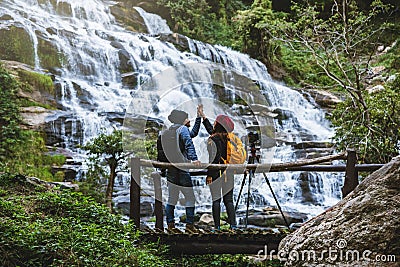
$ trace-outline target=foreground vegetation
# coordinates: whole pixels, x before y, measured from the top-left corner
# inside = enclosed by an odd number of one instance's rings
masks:
[[[2,235],[0,243],[0,266],[111,266],[115,265],[126,266],[161,266],[162,260],[156,253],[148,253],[149,249],[135,245],[139,235],[131,224],[120,224],[120,218],[111,214],[107,208],[76,192],[53,190],[49,190],[43,186],[36,186],[29,183],[24,176],[3,175],[0,178],[0,231]]]
[[[243,255],[214,255],[178,257],[172,257],[168,255],[168,248],[163,245],[139,243],[140,234],[131,223],[122,224],[120,216],[111,214],[106,206],[99,204],[90,197],[85,196],[81,193],[59,188],[50,189],[46,184],[37,184],[21,175],[0,174],[0,266],[142,266],[257,266]],[[279,266],[279,262],[271,262],[272,266]]]

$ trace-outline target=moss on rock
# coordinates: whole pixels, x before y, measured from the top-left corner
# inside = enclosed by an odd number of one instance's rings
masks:
[[[0,29],[0,57],[4,60],[13,60],[25,63],[33,66],[35,61],[34,56],[34,47],[31,39],[29,34],[22,28],[11,26],[12,27]]]
[[[53,95],[55,94],[54,86],[52,78],[48,75],[43,74],[32,71],[28,71],[23,69],[19,69],[18,72],[19,77],[21,82],[25,82],[31,86],[35,89],[40,91],[49,93]]]

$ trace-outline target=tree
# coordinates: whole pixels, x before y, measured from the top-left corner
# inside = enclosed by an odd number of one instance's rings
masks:
[[[123,149],[122,138],[122,131],[116,129],[114,132],[108,135],[104,133],[102,133],[91,141],[86,144],[82,148],[95,156],[90,158],[90,160],[97,171],[99,176],[104,175],[103,169],[99,167],[104,160],[108,168],[108,180],[106,192],[105,197],[106,206],[112,211],[112,194],[116,177],[118,172],[124,168],[125,160],[127,153],[124,153]]]
[[[331,9],[332,15],[326,19],[321,18],[317,5],[309,6],[294,5],[294,18],[275,32],[282,35],[273,37],[281,41],[295,49],[299,48],[312,57],[314,61],[323,72],[336,86],[346,91],[351,100],[353,106],[361,110],[363,114],[363,122],[368,128],[370,125],[370,112],[366,103],[364,94],[365,90],[365,84],[363,81],[368,74],[374,54],[376,50],[377,46],[381,44],[381,35],[388,27],[388,23],[381,23],[378,27],[374,20],[388,9],[378,0],[373,1],[369,10],[364,11],[360,9],[355,0],[335,0]]]
[[[292,4],[292,12],[286,16],[276,16],[274,12],[270,12],[269,0],[257,0],[258,7],[251,12],[255,19],[254,27],[261,31],[264,38],[261,42],[275,45],[290,50],[292,55],[302,54],[303,62],[295,62],[299,71],[304,71],[306,64],[315,64],[312,71],[316,74],[312,80],[307,74],[298,76],[304,78],[300,83],[317,88],[330,88],[343,92],[346,100],[330,118],[336,128],[335,140],[339,148],[344,148],[352,146],[360,151],[361,155],[360,160],[367,162],[387,162],[396,150],[397,142],[391,133],[393,125],[397,125],[397,118],[392,118],[387,120],[390,130],[385,126],[380,124],[382,114],[376,110],[381,109],[385,113],[397,116],[392,107],[397,105],[397,99],[387,90],[378,97],[369,95],[366,82],[376,55],[377,47],[384,43],[382,38],[387,38],[386,34],[393,25],[389,23],[391,7],[383,4],[380,0],[371,1],[369,6],[361,8],[356,0],[331,0],[328,6],[316,1],[301,1]],[[326,12],[330,6],[330,13]],[[259,16],[263,13],[269,15]],[[381,156],[376,157],[377,153]]]
[[[363,124],[363,116],[362,109],[357,108],[351,103],[351,99],[346,100],[337,106],[330,118],[336,131],[335,138],[338,148],[343,150],[347,147],[352,147],[357,148],[359,160],[366,163],[386,163],[399,154],[400,148],[400,77],[397,77],[395,81],[388,86],[384,90],[366,95],[365,100],[367,106],[370,114],[370,125]]]
[[[236,23],[235,25],[240,37],[241,51],[248,54],[252,57],[256,58],[262,61],[269,69],[270,75],[273,71],[273,70],[280,62],[275,58],[280,56],[280,44],[274,41],[274,36],[278,36],[277,30],[286,20],[289,14],[282,12],[275,12],[272,8],[272,0],[255,0],[249,9],[240,11],[237,12],[237,16],[234,19]]]

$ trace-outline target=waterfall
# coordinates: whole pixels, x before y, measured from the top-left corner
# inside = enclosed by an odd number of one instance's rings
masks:
[[[201,75],[188,69],[182,69],[176,78],[172,72],[168,77],[173,83],[182,85],[166,93],[158,87],[167,87],[167,83],[155,84],[155,89],[147,94],[142,89],[152,78],[174,67],[190,64],[208,64],[212,62],[224,65],[246,77],[250,81],[255,81],[271,112],[280,118],[273,120],[277,141],[273,161],[278,162],[292,161],[300,157],[292,144],[308,141],[327,141],[333,133],[324,117],[324,112],[305,99],[301,94],[272,79],[264,65],[246,55],[222,46],[214,46],[187,38],[190,51],[181,52],[170,42],[161,40],[158,35],[171,33],[164,20],[137,7],[133,9],[142,16],[150,34],[133,32],[117,23],[110,10],[116,2],[91,0],[34,1],[5,0],[0,2],[1,29],[7,29],[12,27],[23,28],[31,37],[34,49],[35,67],[38,71],[48,68],[55,75],[56,95],[57,104],[61,111],[54,118],[48,118],[48,132],[59,137],[50,145],[59,146],[81,153],[76,145],[85,143],[103,131],[110,132],[115,128],[120,128],[128,107],[134,103],[137,109],[142,108],[144,115],[149,115],[151,120],[158,125],[167,120],[167,116],[173,107],[181,107],[187,111],[192,120],[196,115],[196,105],[203,102],[207,108],[205,113],[212,119],[219,113],[228,113],[238,122],[236,131],[244,137],[247,133],[246,129],[254,123],[244,114],[240,114],[241,104],[235,103],[231,106],[223,105],[218,98],[221,93],[228,98],[238,92],[233,89],[222,92],[212,84],[199,83],[181,84],[188,77]],[[339,174],[268,173],[272,185],[284,209],[302,211],[315,216],[325,208],[336,203],[340,197],[339,185],[343,182]],[[262,176],[257,174],[251,185],[255,193],[269,205],[275,204]],[[209,209],[210,199],[208,189],[202,182],[202,178],[198,178],[199,185],[196,190],[201,209]],[[201,160],[206,161],[208,156],[204,152],[207,135],[203,128],[194,141]],[[54,49],[58,58],[59,66],[54,67],[46,64],[43,55],[43,47]],[[235,192],[237,196],[242,176],[237,175]],[[151,191],[151,184],[144,183],[144,187]],[[148,106],[143,99],[153,104]],[[225,81],[219,85],[225,86]]]
[[[169,27],[164,19],[163,19],[159,16],[155,14],[148,13],[141,8],[139,7],[134,7],[139,13],[142,17],[143,18],[148,30],[149,34],[153,35],[163,33],[172,33]]]

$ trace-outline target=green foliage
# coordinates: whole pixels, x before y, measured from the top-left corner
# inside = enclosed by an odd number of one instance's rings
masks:
[[[166,255],[167,251],[165,246],[140,242],[140,234],[131,223],[123,224],[120,217],[109,213],[106,207],[95,202],[92,198],[85,196],[81,193],[68,190],[48,190],[44,186],[34,185],[28,181],[26,177],[20,175],[16,176],[5,174],[0,174],[0,231],[2,235],[0,241],[0,266],[134,266],[259,266],[282,266],[277,262],[268,262],[257,265],[243,255],[211,255],[174,257]]]
[[[103,166],[109,167],[109,172],[113,167],[115,171],[115,169],[119,167],[120,169],[124,168],[125,159],[126,155],[123,150],[122,137],[122,131],[117,130],[110,134],[102,133],[91,141],[81,147],[88,152],[93,156],[89,158],[90,171],[93,178],[97,173],[99,177],[103,177],[109,175]]]
[[[275,12],[272,9],[272,0],[255,0],[249,10],[238,11],[238,14],[235,18],[239,35],[242,40],[243,45],[242,50],[247,53],[256,58],[265,58],[272,61],[271,55],[272,56],[276,53],[272,53],[277,47],[272,41],[272,32],[275,32],[274,28],[279,26],[285,17],[285,13]],[[264,34],[270,30],[271,34]]]
[[[37,177],[48,181],[52,181],[55,179],[60,179],[60,174],[58,174],[58,178],[55,178],[52,172],[52,166],[61,166],[65,163],[66,157],[62,155],[46,155],[47,149],[42,136],[39,132],[25,130],[21,132],[24,142],[19,142],[14,145],[12,149],[12,156],[5,159],[0,165],[0,170],[5,172],[16,173]]]
[[[23,69],[19,69],[18,72],[19,78],[21,83],[22,82],[28,84],[28,85],[36,90],[44,91],[53,94],[55,93],[54,89],[54,85],[52,80],[50,76],[32,71],[28,71]]]
[[[181,0],[177,1],[165,0],[158,0],[159,4],[163,5],[169,8],[171,12],[171,16],[174,20],[176,24],[174,25],[182,32],[190,36],[203,37],[200,39],[204,39],[203,33],[203,29],[207,28],[207,22],[206,15],[210,9],[210,8],[205,0]]]
[[[227,255],[223,254],[221,255],[217,255],[207,254],[209,255],[195,256],[186,256],[181,259],[177,260],[177,266],[187,266],[206,267],[213,266],[217,267],[222,266],[242,267],[257,266],[284,266],[279,260],[267,261],[256,263],[251,260],[245,255]]]
[[[389,74],[393,74],[398,73],[400,72],[400,39],[397,39],[395,45],[386,53],[379,57],[375,65],[379,65],[384,66],[389,70]]]
[[[20,101],[18,100],[17,93],[21,85],[18,81],[14,79],[4,67],[0,64],[0,171],[6,172],[19,173],[34,176],[48,180],[53,180],[53,175],[51,172],[51,166],[54,165],[60,166],[64,164],[65,157],[60,155],[52,156],[43,154],[47,151],[43,138],[39,133],[31,131],[23,130],[20,127],[22,120],[19,113],[20,107]],[[43,80],[47,80],[48,76]]]
[[[111,134],[102,133],[94,139],[86,144],[87,145],[82,146],[83,149],[88,151],[89,153],[99,157],[104,156],[107,158],[114,158],[116,159],[123,156],[122,135],[122,131],[115,131]]]
[[[25,31],[22,27],[11,26],[7,28],[3,26],[0,30],[0,58],[4,60],[12,60],[25,63],[32,66],[35,64],[34,59],[34,47],[29,33]]]
[[[107,187],[105,197],[106,203],[109,208],[112,209],[112,193],[117,172],[126,168],[126,162],[125,158],[127,155],[123,149],[122,130],[116,130],[110,134],[102,133],[94,139],[81,147],[89,152],[93,156],[89,158],[89,169],[86,176],[87,183],[86,185],[94,187],[90,194],[99,199],[102,185],[106,178],[104,177],[108,176]]]
[[[21,128],[19,126],[22,120],[19,114],[19,106],[17,100],[17,93],[19,86],[17,82],[0,63],[0,161],[4,161],[13,156],[14,151],[14,147],[19,144],[23,141],[23,137]]]
[[[292,2],[292,12],[287,14],[278,13],[271,10],[271,0],[256,0],[250,9],[239,13],[239,19],[240,29],[243,35],[249,41],[244,42],[252,55],[259,54],[270,62],[279,62],[279,66],[291,75],[285,80],[292,85],[298,85],[315,88],[331,88],[342,91],[347,100],[337,107],[330,118],[336,129],[335,139],[339,149],[354,147],[358,149],[360,154],[360,162],[386,162],[399,153],[398,138],[399,119],[397,114],[399,109],[395,86],[373,95],[367,94],[365,81],[368,77],[368,72],[376,59],[376,48],[384,41],[389,42],[393,41],[393,37],[389,38],[387,34],[397,27],[391,21],[390,12],[394,10],[391,6],[385,5],[379,0],[372,1],[368,7],[361,7],[356,0],[332,1],[325,7],[317,1]],[[396,73],[398,53],[388,53],[383,61],[388,68],[392,68],[391,73]],[[397,46],[391,49],[396,52]],[[326,12],[328,7],[331,12]]]
[[[370,123],[366,124],[364,110],[349,99],[338,105],[330,118],[335,128],[335,140],[338,146],[338,149],[343,150],[347,148],[353,148],[357,149],[359,161],[365,163],[386,163],[396,156],[400,154],[400,78],[398,75],[396,79],[386,90],[370,94],[366,93],[365,100],[369,110],[370,118]]]
[[[90,159],[87,172],[86,172],[83,180],[79,182],[79,188],[82,193],[93,198],[99,203],[105,203],[105,184],[107,184],[108,176],[109,174],[104,165],[95,159]]]
[[[20,103],[21,107],[43,107],[43,108],[52,110],[56,109],[56,108],[50,105],[37,102],[24,98],[23,98],[19,100],[19,105]]]
[[[132,224],[122,224],[119,216],[112,215],[106,207],[98,204],[88,197],[76,192],[66,191],[44,191],[42,187],[24,187],[25,178],[6,175],[0,175],[0,189],[7,194],[0,196],[0,231],[2,235],[0,242],[0,266],[161,266],[166,265],[170,262],[161,258],[157,252],[144,246],[135,245],[139,237],[139,233],[135,229]]]
[[[172,24],[173,31],[178,32],[195,39],[213,44],[219,44],[229,46],[236,48],[240,48],[241,45],[239,36],[236,30],[235,23],[232,19],[238,10],[245,7],[242,1],[235,0],[233,1],[224,1],[188,0],[180,0],[176,1],[168,0],[158,0],[157,3],[162,6],[167,8],[172,18]]]

